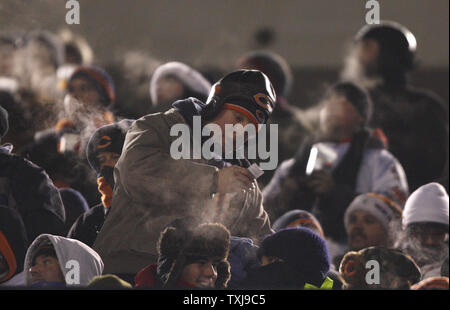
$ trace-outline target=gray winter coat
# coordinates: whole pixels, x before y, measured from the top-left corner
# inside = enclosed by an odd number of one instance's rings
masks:
[[[205,160],[173,159],[170,154],[170,145],[177,137],[170,136],[170,129],[172,125],[186,122],[181,114],[171,108],[167,112],[147,115],[134,122],[127,133],[121,157],[115,167],[115,185],[111,210],[93,246],[103,259],[106,273],[136,273],[145,266],[157,261],[157,241],[162,230],[173,220],[191,215],[199,217],[205,222],[220,222],[229,228],[232,235],[252,238],[256,240],[272,232],[268,216],[263,207],[261,192],[255,180],[252,191],[236,194],[229,204],[218,203],[220,197],[211,195],[213,180],[219,168],[207,164]]]

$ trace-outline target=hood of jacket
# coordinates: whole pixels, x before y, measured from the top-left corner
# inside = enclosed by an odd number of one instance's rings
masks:
[[[31,284],[31,275],[29,270],[32,266],[33,259],[35,254],[40,247],[44,245],[52,245],[54,248],[63,274],[66,279],[66,285],[77,285],[86,286],[94,277],[102,274],[104,266],[102,259],[94,250],[85,244],[77,240],[48,234],[40,234],[33,242],[28,249],[25,258],[26,281],[27,286]],[[74,280],[79,275],[79,283],[67,283],[68,276],[70,279],[74,273],[77,273],[77,268],[79,265],[79,274],[75,275]]]

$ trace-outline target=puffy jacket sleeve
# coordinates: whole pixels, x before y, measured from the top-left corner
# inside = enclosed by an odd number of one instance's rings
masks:
[[[12,184],[13,196],[17,203],[19,212],[23,218],[27,232],[30,241],[34,240],[37,236],[43,233],[48,233],[58,235],[65,233],[64,223],[65,221],[65,210],[59,192],[45,171],[41,168],[26,160],[22,159],[20,163],[17,167],[17,171],[12,180]]]
[[[256,181],[254,181],[256,188],[247,195],[247,200],[244,205],[245,210],[244,217],[245,225],[241,225],[242,232],[241,233],[242,236],[248,236],[258,242],[262,240],[265,235],[271,234],[274,232],[271,228],[269,217],[267,213],[264,208],[263,203],[262,194],[260,190]]]
[[[126,137],[123,152],[116,166],[115,174],[116,182],[120,182],[123,188],[130,198],[138,204],[150,206],[151,201],[157,200],[159,204],[171,205],[175,206],[180,205],[180,201],[186,202],[192,199],[205,198],[210,196],[214,177],[216,177],[217,168],[185,159],[176,160],[172,158],[169,151],[172,137],[169,136],[170,128],[168,124],[162,116],[150,115],[136,121],[129,130]]]

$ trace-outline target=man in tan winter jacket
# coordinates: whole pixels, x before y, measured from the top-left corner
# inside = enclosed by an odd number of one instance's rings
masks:
[[[220,222],[228,228],[232,235],[252,238],[256,241],[265,235],[272,233],[268,216],[263,207],[261,192],[255,179],[248,169],[250,165],[247,159],[224,160],[188,159],[174,159],[171,153],[171,144],[178,138],[171,135],[171,127],[177,124],[186,124],[192,129],[194,116],[201,116],[202,126],[209,124],[218,125],[224,133],[225,124],[259,125],[265,124],[272,111],[276,98],[269,80],[261,71],[251,70],[240,70],[229,74],[214,85],[206,104],[194,98],[177,101],[173,104],[173,108],[163,113],[150,114],[139,119],[133,123],[127,134],[121,157],[115,167],[115,187],[111,210],[93,246],[103,259],[106,273],[127,274],[135,274],[146,265],[157,262],[157,243],[160,232],[174,220],[188,216],[195,216],[206,222]],[[232,140],[237,141],[235,133]]]

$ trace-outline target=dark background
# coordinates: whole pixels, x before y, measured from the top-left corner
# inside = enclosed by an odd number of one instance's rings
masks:
[[[290,102],[303,106],[311,105],[320,93],[324,84],[333,82],[337,79],[343,58],[352,38],[365,21],[365,0],[327,1],[323,0],[221,0],[79,0],[81,11],[80,25],[69,25],[65,24],[66,0],[0,0],[0,31],[24,32],[34,29],[46,29],[56,32],[64,27],[85,37],[94,50],[96,64],[106,67],[112,62],[122,57],[126,51],[138,51],[155,59],[155,64],[171,60],[182,61],[203,71],[213,69],[219,72],[231,71],[239,56],[252,49],[264,47],[278,53],[287,59],[295,73],[295,83]],[[441,96],[448,105],[449,97],[449,0],[379,0],[381,19],[398,21],[408,27],[415,35],[418,42],[417,58],[421,66],[412,76],[413,85],[431,89]],[[263,29],[268,29],[273,38],[263,45],[256,39],[256,34]]]

